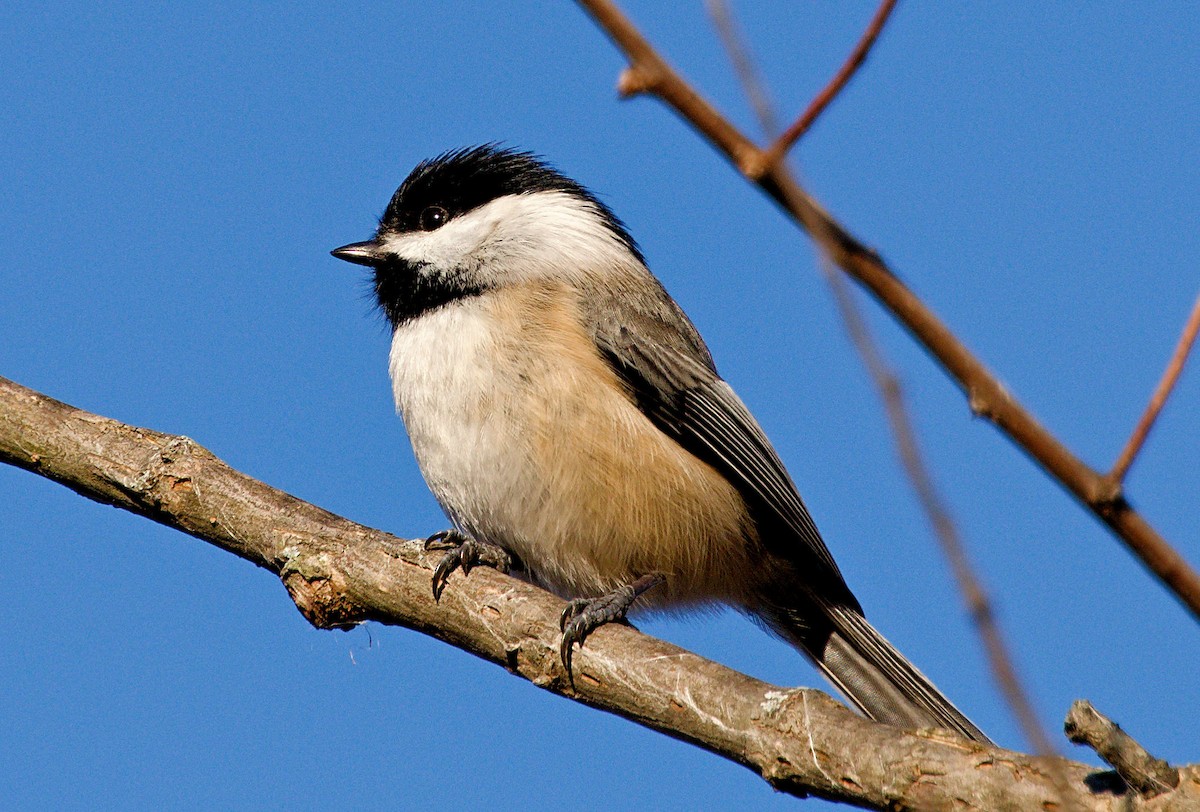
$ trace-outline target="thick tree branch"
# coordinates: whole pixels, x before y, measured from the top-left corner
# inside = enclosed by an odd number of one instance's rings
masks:
[[[89,498],[125,509],[203,539],[277,574],[306,618],[319,628],[346,628],[367,619],[419,630],[482,657],[543,688],[627,718],[709,750],[757,772],[778,789],[799,796],[811,794],[874,809],[1035,809],[1068,801],[1083,809],[1183,809],[1200,802],[1200,770],[1188,767],[1178,789],[1158,796],[1148,805],[1127,796],[1087,766],[1062,759],[1049,760],[970,743],[939,731],[904,731],[865,720],[816,690],[773,687],[624,626],[600,628],[576,656],[576,690],[569,689],[558,656],[560,600],[529,584],[486,569],[475,569],[468,579],[455,578],[438,604],[431,598],[430,572],[439,555],[426,553],[419,542],[402,540],[344,519],[237,472],[191,440],[128,425],[76,409],[0,377],[0,460],[50,478]],[[1061,799],[1053,778],[1056,772],[1068,778],[1070,798]]]
[[[972,412],[988,419],[1111,529],[1160,581],[1196,616],[1200,619],[1200,574],[1124,499],[1119,486],[1080,460],[1007,391],[1003,384],[891,270],[874,251],[858,240],[797,183],[783,161],[772,164],[764,153],[674,71],[616,6],[608,0],[577,0],[630,61],[617,86],[621,94],[650,93],[663,101],[731,160],[741,173],[757,185],[810,234],[830,259],[872,294],[939,363],[966,394]]]

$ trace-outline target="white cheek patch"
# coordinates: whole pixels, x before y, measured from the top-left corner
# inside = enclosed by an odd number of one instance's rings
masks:
[[[444,226],[432,232],[417,231],[388,236],[381,240],[383,248],[401,258],[447,275],[472,275],[486,265],[489,284],[568,276],[610,266],[628,264],[633,258],[628,249],[589,203],[564,192],[539,192],[501,197],[465,214],[454,217]]]
[[[502,260],[513,281],[569,276],[628,263],[633,258],[628,249],[589,202],[564,192],[542,192],[533,194],[507,197],[493,202],[502,213],[486,248],[495,258]]]

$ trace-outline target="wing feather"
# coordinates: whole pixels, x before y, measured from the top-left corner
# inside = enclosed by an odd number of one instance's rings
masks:
[[[805,574],[808,585],[836,602],[858,608],[784,465],[749,410],[716,371],[706,347],[680,309],[669,298],[655,303],[655,310],[633,310],[626,301],[622,307],[596,311],[608,314],[618,312],[628,320],[619,324],[608,317],[591,321],[594,337],[604,356],[629,388],[637,405],[660,429],[683,445],[688,451],[724,473],[748,502],[769,551],[791,562]]]

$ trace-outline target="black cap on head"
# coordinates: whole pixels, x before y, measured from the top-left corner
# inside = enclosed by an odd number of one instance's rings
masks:
[[[584,203],[611,234],[644,264],[640,250],[620,220],[586,188],[563,175],[532,153],[485,145],[450,151],[417,165],[396,192],[383,214],[374,240],[342,246],[330,252],[338,259],[373,268],[376,298],[394,327],[415,316],[461,298],[480,295],[489,285],[477,276],[463,276],[448,268],[429,269],[427,261],[409,259],[387,248],[387,237],[408,232],[434,232],[459,217],[502,197],[557,192]]]
[[[533,153],[488,144],[449,151],[419,164],[397,190],[380,221],[380,232],[398,233],[422,229],[421,217],[431,206],[443,209],[450,220],[503,196],[550,192],[562,192],[588,203],[619,239],[641,260],[639,249],[621,221],[588,189],[560,173]]]

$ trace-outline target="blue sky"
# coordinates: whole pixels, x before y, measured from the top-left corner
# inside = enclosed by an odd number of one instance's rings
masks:
[[[335,512],[405,536],[425,536],[446,524],[415,467],[386,382],[387,331],[368,303],[364,272],[329,257],[331,247],[366,238],[391,193],[415,162],[451,147],[496,140],[538,151],[601,195],[628,223],[657,273],[703,331],[722,371],[767,428],[871,620],[1001,744],[1024,746],[992,683],[945,567],[899,468],[878,401],[839,323],[808,241],[671,114],[652,101],[617,102],[612,87],[624,61],[571,2],[392,4],[7,4],[0,12],[0,172],[8,192],[0,214],[0,374],[102,415],[192,437],[237,468]],[[0,787],[11,808],[396,808],[764,809],[794,806],[745,770],[668,738],[545,693],[463,653],[408,631],[370,625],[345,634],[308,628],[275,579],[230,555],[17,470],[0,468],[0,542],[6,615],[0,648]],[[866,67],[794,153],[798,170],[818,198],[894,267],[1057,435],[1097,467],[1114,459],[1155,383],[1199,287],[1198,13],[1183,5],[902,4]],[[972,419],[958,390],[873,306],[868,316],[903,380],[933,468],[994,597],[1026,682],[1054,736],[1071,699],[1089,697],[1158,755],[1180,763],[1200,760],[1197,625],[1114,539],[988,425]],[[782,111],[801,110],[849,51],[873,4],[736,4]],[[1194,516],[1200,484],[1200,375],[1190,369],[1128,480],[1132,501],[1193,563],[1200,563]],[[676,65],[748,131],[757,130],[700,4],[636,3],[627,10]],[[796,653],[734,615],[643,620],[644,629],[776,684],[825,686]]]

